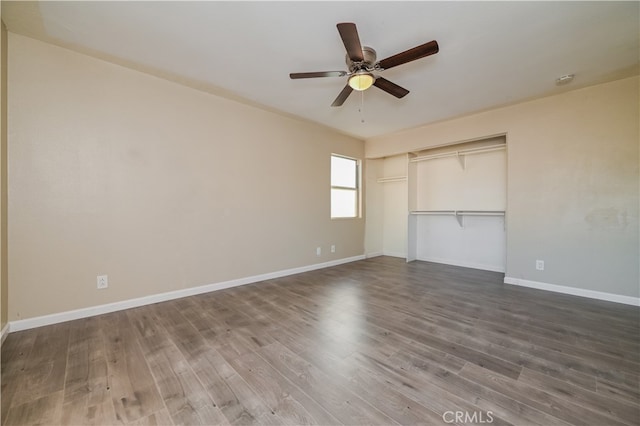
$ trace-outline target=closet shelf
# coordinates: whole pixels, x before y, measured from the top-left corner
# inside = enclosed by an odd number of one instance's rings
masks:
[[[386,177],[378,178],[377,181],[379,183],[398,182],[405,181],[407,180],[407,176],[392,176],[390,177]]]
[[[465,158],[466,155],[478,154],[483,153],[497,151],[506,149],[506,144],[498,144],[477,148],[473,148],[430,155],[422,156],[418,156],[410,159],[409,162],[418,162],[436,159],[451,157],[457,157],[460,164],[464,171],[466,165]]]

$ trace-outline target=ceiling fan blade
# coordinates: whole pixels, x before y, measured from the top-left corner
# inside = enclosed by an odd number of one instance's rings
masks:
[[[319,77],[342,77],[347,75],[347,71],[327,71],[325,72],[314,72],[294,73],[290,73],[290,78],[293,79],[316,78]]]
[[[429,42],[397,54],[379,61],[378,64],[382,69],[388,69],[400,65],[438,53],[439,49],[438,43],[434,40]]]
[[[345,101],[351,93],[354,90],[347,84],[340,93],[331,105],[333,107],[337,107],[342,106]]]
[[[405,96],[410,92],[406,89],[390,81],[385,79],[382,77],[378,77],[373,84],[373,85],[386,92],[398,98],[401,98]]]
[[[351,60],[355,62],[360,62],[364,60],[361,43],[360,42],[356,26],[354,23],[338,23],[337,27],[345,47],[348,55]]]

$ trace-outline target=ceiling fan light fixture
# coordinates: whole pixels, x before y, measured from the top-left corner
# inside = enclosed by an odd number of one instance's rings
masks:
[[[370,73],[366,71],[359,71],[348,78],[348,82],[349,86],[353,89],[357,91],[363,91],[371,87],[375,80],[374,76]]]
[[[438,53],[439,49],[438,43],[434,40],[396,54],[376,62],[377,56],[375,50],[370,47],[361,45],[356,25],[350,22],[343,22],[336,25],[346,51],[345,61],[348,71],[329,71],[294,73],[289,74],[290,79],[302,79],[322,77],[341,77],[348,76],[347,83],[331,105],[333,107],[340,107],[354,90],[363,92],[373,86],[399,99],[407,95],[410,91],[382,77],[374,75],[373,72],[379,72]]]

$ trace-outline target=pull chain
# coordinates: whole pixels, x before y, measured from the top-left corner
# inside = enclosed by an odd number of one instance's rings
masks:
[[[361,123],[365,123],[364,108],[364,91],[361,91],[361,104],[359,110],[361,117]]]

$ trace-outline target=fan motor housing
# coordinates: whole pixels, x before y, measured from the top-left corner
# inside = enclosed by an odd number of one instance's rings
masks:
[[[347,54],[345,58],[346,58],[346,63],[350,72],[354,72],[362,69],[371,70],[373,69],[376,62],[376,52],[373,48],[366,46],[362,46],[362,49],[364,60],[362,63],[357,63],[352,61]]]

